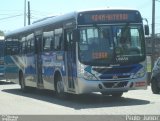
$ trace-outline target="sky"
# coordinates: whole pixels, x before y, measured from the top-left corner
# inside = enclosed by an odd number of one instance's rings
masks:
[[[150,28],[151,29],[152,19],[152,0],[27,0],[30,1],[31,15],[31,23],[39,19],[43,18],[47,16],[64,14],[65,13],[81,10],[90,9],[101,8],[110,7],[127,8],[131,8],[136,9],[140,11],[143,18],[147,18]],[[1,4],[0,5],[0,30],[6,32],[14,30],[20,28],[24,26],[24,1],[26,0],[0,0]],[[160,0],[156,0],[155,27],[155,31],[156,33],[160,33],[160,13],[158,16],[157,10],[158,12],[158,8],[160,8]],[[151,30],[150,29],[150,31],[151,34]]]

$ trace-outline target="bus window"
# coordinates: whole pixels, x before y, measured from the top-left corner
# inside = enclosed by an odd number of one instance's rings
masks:
[[[34,34],[32,34],[34,33],[30,34],[27,36],[26,47],[27,51],[26,49],[27,53],[29,53],[34,51]]]
[[[55,38],[54,49],[56,50],[60,50],[61,49],[60,46],[60,35],[56,35]]]
[[[25,54],[26,49],[25,42],[22,42],[22,53]]]
[[[32,53],[33,51],[34,53],[34,39],[32,39],[30,44],[32,44],[30,46],[32,47],[30,48]]]
[[[142,37],[141,38],[142,34],[140,31],[140,27],[134,26],[132,25],[131,27],[131,25],[127,27],[120,26],[116,27],[117,31],[116,32],[116,36],[114,40],[114,41],[116,48],[118,48],[121,50],[116,52],[118,54],[133,55],[137,55],[137,54],[141,55],[142,53],[142,47],[141,49],[142,45],[141,41]]]
[[[50,51],[53,47],[52,48],[53,44],[53,31],[49,31],[51,32],[44,32],[43,35],[43,50],[46,51]]]
[[[62,45],[63,42],[62,29],[56,29],[55,31],[55,35],[54,48],[56,50],[62,50],[63,46]]]
[[[6,54],[9,55],[13,55],[18,54],[20,49],[18,48],[20,48],[20,44],[18,40],[19,39],[15,39],[12,38],[8,39],[7,39],[6,43],[5,41],[6,49]]]
[[[21,54],[25,54],[25,48],[26,50],[25,42],[26,38],[24,37],[22,37],[21,42]]]
[[[25,43],[25,54],[28,53],[28,48],[27,50],[28,44],[26,40]]]
[[[72,32],[68,32],[67,35],[67,43],[71,42],[72,40],[73,42],[73,33]]]
[[[31,40],[27,41],[27,53],[30,53],[30,49],[31,51],[30,46],[31,48],[30,44],[30,41]]]

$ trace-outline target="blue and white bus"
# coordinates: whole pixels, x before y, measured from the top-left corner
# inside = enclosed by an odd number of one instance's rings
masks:
[[[146,62],[145,43],[144,33],[148,34],[148,26],[143,26],[142,18],[139,12],[140,11],[127,9],[104,9],[100,10],[91,10],[75,12],[46,19],[33,24],[18,30],[7,33],[5,43],[14,43],[13,48],[9,48],[12,46],[6,46],[6,50],[11,49],[6,55],[6,58],[10,58],[10,61],[6,61],[6,78],[20,84],[23,91],[27,90],[30,87],[52,90],[56,91],[58,95],[63,95],[67,93],[79,94],[95,92],[100,92],[104,95],[110,95],[120,97],[125,92],[130,90],[143,89],[147,88]]]
[[[0,36],[0,80],[2,80],[6,77],[4,77],[5,73],[4,58],[4,36]]]

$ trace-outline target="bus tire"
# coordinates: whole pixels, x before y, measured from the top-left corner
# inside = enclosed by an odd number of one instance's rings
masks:
[[[160,88],[158,86],[158,81],[155,79],[151,81],[151,89],[154,95],[155,94],[159,94],[160,90]]]
[[[60,98],[65,98],[66,96],[65,92],[64,91],[64,86],[62,80],[62,78],[59,74],[56,79],[56,88],[55,86],[56,90],[56,95]]]

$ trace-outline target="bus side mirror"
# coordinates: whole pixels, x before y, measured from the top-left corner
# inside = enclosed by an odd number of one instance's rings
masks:
[[[78,29],[75,29],[73,32],[73,37],[74,41],[78,41],[80,37],[80,34]]]
[[[147,25],[144,26],[145,34],[145,35],[149,35],[149,26]]]

